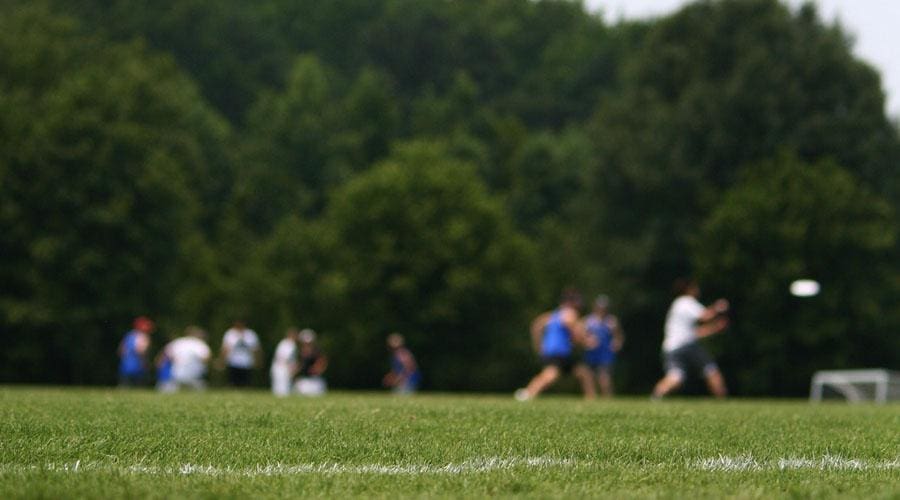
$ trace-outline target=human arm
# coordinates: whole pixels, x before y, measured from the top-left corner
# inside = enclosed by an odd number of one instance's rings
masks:
[[[149,367],[147,356],[149,349],[151,343],[149,335],[145,333],[141,333],[136,337],[134,345],[135,352],[138,356],[140,360],[141,364],[145,369]]]
[[[204,342],[196,348],[197,358],[201,361],[204,366],[208,365],[212,357],[212,352],[210,348]]]
[[[402,380],[402,374],[395,370],[392,364],[392,368],[385,374],[382,380],[382,385],[386,387],[394,387],[398,385]]]
[[[150,344],[150,340],[149,336],[145,333],[140,333],[135,336],[134,347],[135,353],[142,357],[146,354],[149,348]]]
[[[401,379],[405,379],[417,371],[417,364],[411,352],[405,348],[401,348],[398,353],[398,359],[402,366]]]
[[[710,336],[725,330],[729,324],[728,318],[724,317],[718,317],[718,318],[708,321],[697,326],[696,333],[698,338],[702,338]]]
[[[551,317],[552,313],[547,312],[540,315],[531,323],[530,330],[532,345],[535,352],[540,352],[540,347],[544,329]]]
[[[328,358],[324,355],[319,355],[314,363],[309,367],[309,373],[314,376],[321,376],[327,368],[328,364]]]
[[[258,367],[263,365],[264,359],[264,352],[259,344],[257,344],[253,352],[254,360],[254,366]]]
[[[609,321],[612,334],[612,343],[611,347],[614,352],[619,352],[622,348],[624,344],[625,340],[625,336],[617,317],[611,315]]]
[[[253,358],[254,365],[252,366],[258,367],[263,365],[264,359],[264,352],[260,341],[258,336],[255,331],[249,330],[247,333],[249,337],[249,342],[251,346]]]
[[[157,353],[156,357],[154,359],[154,365],[158,368],[162,366],[168,358],[167,353],[168,346],[165,346],[161,351]]]
[[[597,347],[597,338],[593,335],[589,334],[586,327],[585,322],[581,321],[576,310],[569,308],[564,308],[561,314],[561,320],[572,334],[574,342],[579,344],[589,349]]]
[[[703,323],[708,322],[714,319],[718,316],[727,312],[730,306],[729,302],[725,298],[720,298],[704,309],[699,318],[699,322]]]
[[[724,315],[729,309],[729,302],[725,299],[720,298],[704,309],[698,319],[696,330],[696,334],[698,338],[704,338],[720,332],[727,328],[729,321]]]
[[[215,359],[214,364],[217,369],[224,369],[226,365],[226,361],[230,353],[233,342],[233,335],[232,330],[228,330],[225,334],[223,338],[218,357]]]
[[[219,356],[215,360],[217,368],[224,368],[226,363],[227,358],[230,352],[230,348],[226,345],[223,344],[220,350]]]
[[[404,348],[400,348],[395,351],[393,355],[397,364],[392,364],[392,369],[383,377],[383,385],[390,387],[398,386],[408,379],[411,375],[417,371],[417,365],[413,356],[409,350]]]

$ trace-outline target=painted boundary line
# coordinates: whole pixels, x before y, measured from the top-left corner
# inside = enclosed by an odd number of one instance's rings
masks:
[[[491,457],[441,465],[420,464],[400,465],[372,464],[348,465],[336,463],[306,464],[297,464],[291,465],[278,463],[252,466],[245,468],[224,467],[209,465],[187,464],[171,467],[163,467],[143,464],[129,465],[83,462],[39,465],[0,464],[0,474],[35,472],[75,473],[98,472],[110,472],[127,474],[159,476],[166,475],[235,476],[246,477],[280,476],[310,474],[329,475],[349,474],[354,475],[457,475],[469,473],[479,473],[518,468],[545,469],[549,468],[572,467],[578,463],[574,460],[543,457],[527,458],[507,458]]]
[[[900,470],[900,458],[889,461],[874,462],[857,459],[851,459],[839,456],[826,455],[817,459],[791,457],[768,460],[758,460],[750,455],[744,455],[735,457],[723,456],[713,458],[698,460],[689,464],[689,467],[707,471],[736,472],[748,471],[787,470],[851,471],[884,470]]]
[[[128,465],[98,462],[53,463],[42,465],[0,464],[0,475],[19,474],[38,472],[73,474],[104,472],[129,475],[166,476],[257,477],[303,475],[378,475],[385,476],[460,475],[517,469],[586,468],[617,465],[612,462],[600,462],[544,457],[515,457],[511,458],[489,457],[442,465],[422,464],[391,465],[387,464],[362,464],[352,465],[336,463],[266,464],[241,468],[237,467],[193,464],[188,463],[175,466],[162,466],[138,464]],[[758,460],[751,455],[731,456],[722,455],[714,458],[698,459],[685,463],[686,469],[713,472],[746,472],[803,470],[824,471],[889,471],[900,470],[900,458],[889,461],[869,461],[829,455],[814,459],[793,457],[765,460]],[[656,464],[649,467],[655,469],[677,469],[678,465]]]

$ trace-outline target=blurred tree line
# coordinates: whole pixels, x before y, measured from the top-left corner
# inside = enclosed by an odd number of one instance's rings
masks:
[[[734,302],[733,328],[710,342],[735,393],[749,395],[802,395],[814,369],[900,364],[900,261],[896,234],[900,196],[900,135],[886,115],[878,72],[853,56],[851,39],[840,27],[824,24],[811,5],[792,11],[773,0],[700,1],[657,21],[610,24],[575,1],[267,0],[3,0],[0,4],[0,279],[0,381],[106,385],[115,379],[115,347],[134,316],[147,313],[159,322],[154,349],[192,322],[208,327],[214,349],[231,320],[243,318],[260,333],[270,353],[287,325],[316,328],[333,361],[328,376],[334,387],[374,387],[386,365],[383,339],[391,330],[405,333],[424,370],[426,387],[444,390],[507,390],[523,383],[538,365],[528,343],[527,322],[553,305],[562,286],[575,283],[587,294],[608,293],[629,337],[617,371],[622,391],[647,392],[660,373],[658,354],[672,279],[689,274],[699,277],[708,298],[724,294]],[[805,301],[787,295],[788,283],[803,276],[822,281],[822,295]]]

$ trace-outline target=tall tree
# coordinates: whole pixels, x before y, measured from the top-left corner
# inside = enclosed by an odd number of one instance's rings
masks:
[[[523,315],[534,292],[532,248],[517,234],[497,201],[491,198],[471,166],[451,159],[438,146],[428,143],[415,143],[401,147],[379,166],[356,177],[334,194],[323,221],[332,238],[331,262],[328,273],[321,278],[320,296],[329,303],[329,327],[342,336],[338,342],[343,362],[335,361],[335,377],[349,384],[365,386],[377,380],[384,353],[384,336],[394,329],[408,336],[410,345],[418,352],[428,385],[447,389],[507,387],[518,372],[523,378],[530,367],[505,362],[511,352],[528,353],[526,325]]]
[[[168,58],[148,52],[141,44],[105,44],[102,39],[80,34],[75,24],[40,7],[20,7],[0,17],[0,100],[4,103],[0,124],[0,242],[4,257],[0,266],[0,326],[9,336],[0,369],[4,379],[83,383],[113,381],[116,343],[133,316],[144,313],[174,321],[179,311],[174,299],[195,275],[204,243],[199,227],[201,192],[194,189],[196,177],[209,175],[206,138],[214,137],[218,146],[227,143],[228,131],[222,120],[204,106],[195,88]]]
[[[775,0],[699,1],[649,27],[640,50],[634,51],[622,75],[621,92],[611,96],[598,108],[592,132],[598,150],[589,195],[603,207],[584,214],[599,255],[617,282],[630,284],[624,292],[634,308],[624,319],[647,334],[642,345],[629,344],[645,353],[659,340],[671,280],[692,270],[687,243],[707,213],[718,201],[722,190],[734,185],[743,165],[775,156],[782,149],[795,151],[805,160],[833,158],[873,190],[896,202],[895,194],[898,135],[884,116],[884,99],[875,70],[854,58],[841,28],[824,26],[810,5],[795,14]],[[642,376],[647,384],[656,376],[655,370]]]
[[[152,48],[169,53],[198,83],[202,95],[235,124],[240,124],[261,90],[282,83],[292,52],[280,28],[279,14],[260,2],[249,3],[238,0],[66,0],[53,2],[54,9],[77,16],[88,26],[114,41],[127,42],[136,38],[145,40]]]
[[[894,310],[900,287],[896,286],[900,268],[896,260],[897,218],[890,205],[844,169],[829,161],[807,164],[790,154],[746,168],[739,183],[727,192],[705,222],[693,245],[693,255],[700,277],[710,290],[732,298],[734,321],[733,329],[717,342],[726,374],[733,378],[735,388],[742,394],[794,395],[805,393],[812,373],[817,369],[889,366],[900,356],[900,345],[895,334],[898,316]],[[794,298],[788,294],[788,284],[799,278],[814,278],[822,284],[822,294],[811,298]]]
[[[391,142],[398,134],[400,115],[391,88],[391,80],[375,69],[364,69],[347,85],[313,55],[297,57],[283,91],[264,93],[250,112],[244,145],[244,167],[235,186],[233,204],[247,228],[256,235],[266,235],[283,216],[296,212],[315,216],[321,212],[328,191],[387,154]]]

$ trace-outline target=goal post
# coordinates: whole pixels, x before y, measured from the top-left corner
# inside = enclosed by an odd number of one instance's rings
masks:
[[[864,370],[836,370],[818,371],[813,375],[810,392],[810,401],[815,402],[821,401],[827,391],[832,392],[844,397],[849,402],[873,401],[877,403],[885,403],[891,400],[900,400],[900,372],[883,369],[866,369]]]

